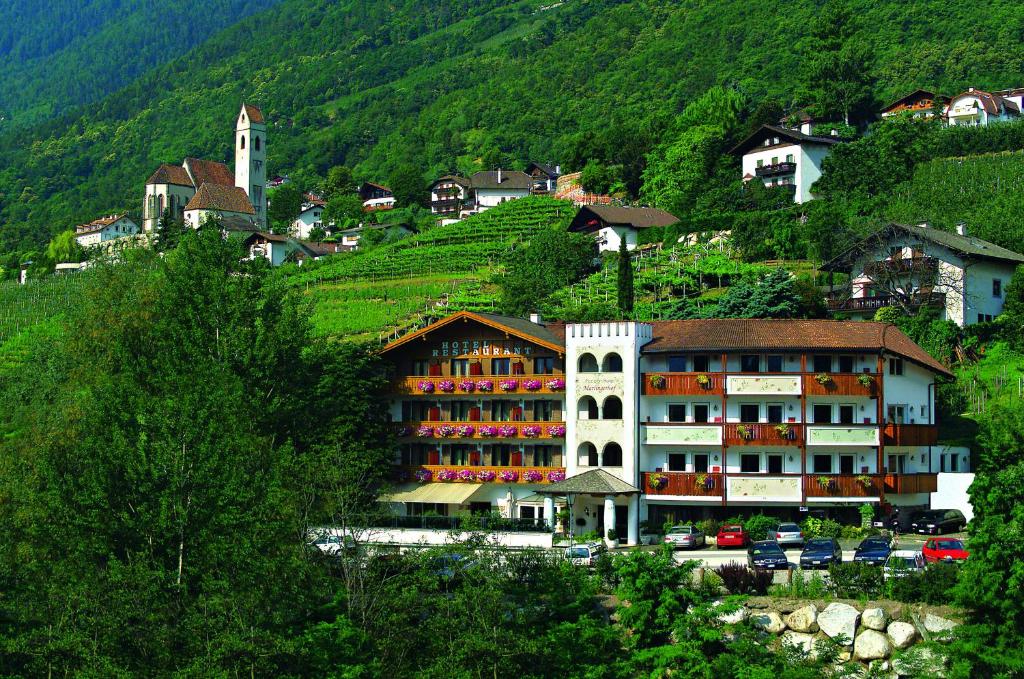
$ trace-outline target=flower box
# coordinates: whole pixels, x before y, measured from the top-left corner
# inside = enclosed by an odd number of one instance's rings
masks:
[[[407,437],[411,436],[414,432],[412,427],[406,426],[398,427],[397,434],[398,437]]]
[[[533,379],[523,380],[523,385],[526,390],[531,391],[537,391],[541,389],[543,385],[540,380]]]
[[[508,438],[516,436],[518,433],[517,427],[510,425],[502,425],[497,428],[497,436],[504,438]]]
[[[416,436],[424,438],[432,437],[434,433],[433,427],[424,425],[418,428],[416,432]]]
[[[418,389],[423,393],[433,393],[435,389],[435,386],[433,382],[428,380],[422,380],[417,384]]]
[[[523,473],[522,477],[524,481],[532,483],[540,482],[543,478],[542,472],[535,470],[530,469]]]
[[[496,473],[492,470],[483,470],[477,473],[477,480],[484,482],[490,482],[494,481],[496,477]]]
[[[517,481],[519,477],[519,473],[516,471],[508,469],[501,471],[498,476],[502,482],[512,483]]]
[[[522,428],[522,436],[529,438],[535,438],[539,437],[542,431],[541,427],[537,425],[527,425]]]
[[[472,425],[462,424],[457,426],[456,427],[456,432],[459,437],[467,438],[473,436],[475,429]]]
[[[564,380],[560,378],[556,378],[546,382],[546,386],[549,390],[554,391],[559,391],[564,389],[566,385]]]
[[[456,432],[456,428],[451,425],[446,424],[438,427],[436,432],[439,437],[445,438],[449,438],[454,436]]]
[[[447,469],[443,469],[438,471],[437,476],[437,481],[453,481],[457,479],[458,475],[455,470]]]
[[[480,380],[476,382],[476,388],[481,392],[492,392],[494,388],[494,383],[490,380]]]
[[[557,483],[565,480],[566,476],[564,471],[558,470],[554,471],[547,472],[547,478],[549,482],[553,483]]]
[[[450,380],[443,380],[438,383],[438,389],[445,393],[451,393],[455,391],[456,386],[454,382]]]
[[[667,487],[669,479],[663,474],[653,474],[648,479],[648,485],[654,490],[661,490]]]
[[[472,470],[468,469],[463,469],[458,472],[458,478],[462,481],[467,482],[471,482],[476,481],[477,477],[476,473]]]
[[[657,389],[664,389],[667,383],[666,378],[662,375],[658,375],[656,374],[649,377],[649,383],[652,388]]]
[[[510,391],[514,391],[518,389],[519,384],[518,380],[500,380],[499,383],[499,388],[503,391],[509,392]]]
[[[458,383],[458,387],[461,391],[465,392],[470,393],[474,392],[477,386],[476,382],[469,380],[463,380]]]
[[[479,429],[479,434],[484,437],[494,437],[498,435],[498,427],[491,425],[482,425]]]
[[[559,438],[564,437],[566,433],[566,429],[565,425],[552,425],[548,427],[548,432],[549,436]]]
[[[433,475],[431,470],[423,469],[418,469],[414,474],[417,481],[421,483],[431,481]]]

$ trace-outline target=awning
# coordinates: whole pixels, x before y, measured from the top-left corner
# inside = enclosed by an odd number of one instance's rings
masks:
[[[399,487],[393,492],[382,496],[381,500],[387,502],[409,502],[451,504],[465,504],[482,486],[477,484],[461,483],[432,482],[419,484],[405,484]]]

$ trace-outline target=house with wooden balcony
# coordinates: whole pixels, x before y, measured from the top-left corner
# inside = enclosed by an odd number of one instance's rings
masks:
[[[391,414],[397,442],[394,492],[388,494],[397,512],[406,515],[500,512],[504,517],[555,526],[557,509],[567,508],[569,519],[560,529],[606,534],[610,528],[627,544],[637,544],[642,519],[656,524],[756,510],[798,519],[801,508],[817,508],[839,518],[857,520],[857,509],[864,502],[908,508],[927,507],[940,464],[933,384],[950,372],[894,326],[875,322],[735,319],[561,324],[462,311],[386,345],[382,354],[391,368]]]
[[[431,196],[430,195],[431,212],[440,219],[457,219],[461,217],[464,207],[472,206],[473,200],[472,184],[468,178],[451,175],[446,175],[434,181],[430,188]]]
[[[945,110],[951,98],[925,89],[918,89],[899,98],[885,106],[880,113],[883,119],[893,117],[902,114],[917,118],[926,119],[944,115]]]
[[[826,271],[849,276],[849,285],[831,288],[827,298],[830,309],[835,313],[851,318],[872,318],[879,307],[894,306],[911,312],[923,307],[934,307],[940,310],[942,317],[963,326],[992,320],[1002,312],[1006,288],[1016,268],[1024,263],[1024,255],[969,235],[963,223],[953,232],[932,228],[927,223],[915,225],[891,224],[864,239],[822,267]]]
[[[777,187],[791,192],[795,203],[803,203],[813,199],[812,186],[821,175],[822,162],[828,155],[832,147],[841,141],[837,136],[822,136],[811,134],[808,124],[799,129],[793,129],[777,125],[764,125],[732,149],[731,153],[741,158],[743,182],[760,181],[765,187]]]

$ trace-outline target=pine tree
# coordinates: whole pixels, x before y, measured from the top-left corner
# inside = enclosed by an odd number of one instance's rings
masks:
[[[157,223],[156,228],[154,248],[157,252],[166,252],[177,247],[183,235],[186,231],[186,227],[182,219],[175,219],[172,215],[170,208],[166,208],[161,215]]]
[[[617,287],[618,287],[618,307],[620,312],[627,315],[632,312],[634,304],[634,281],[632,265],[630,256],[625,238],[623,238],[620,243],[618,258]]]

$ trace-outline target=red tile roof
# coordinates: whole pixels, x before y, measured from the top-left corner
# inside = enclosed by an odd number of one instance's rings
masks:
[[[146,183],[148,185],[167,184],[183,186],[193,186],[192,181],[187,171],[183,167],[164,163],[160,165],[156,171],[149,178]]]
[[[128,214],[122,214],[118,215],[111,215],[102,217],[87,223],[76,226],[76,235],[92,233],[100,230],[126,217]]]
[[[999,95],[975,89],[971,89],[952,98],[950,102],[951,104],[961,97],[976,97],[980,102],[985,111],[990,115],[999,115],[1001,108],[1011,112],[1020,113],[1020,109],[1016,103]]]
[[[234,174],[224,163],[193,158],[185,158],[184,165],[190,174],[194,186],[198,188],[205,184],[216,184],[226,186],[235,186],[235,180]]]
[[[263,115],[260,109],[255,106],[243,103],[243,110],[251,123],[260,124],[264,124],[265,122]]]
[[[245,191],[238,187],[207,183],[202,185],[185,207],[185,211],[194,210],[208,210],[232,212],[246,214],[255,214],[255,211]]]

